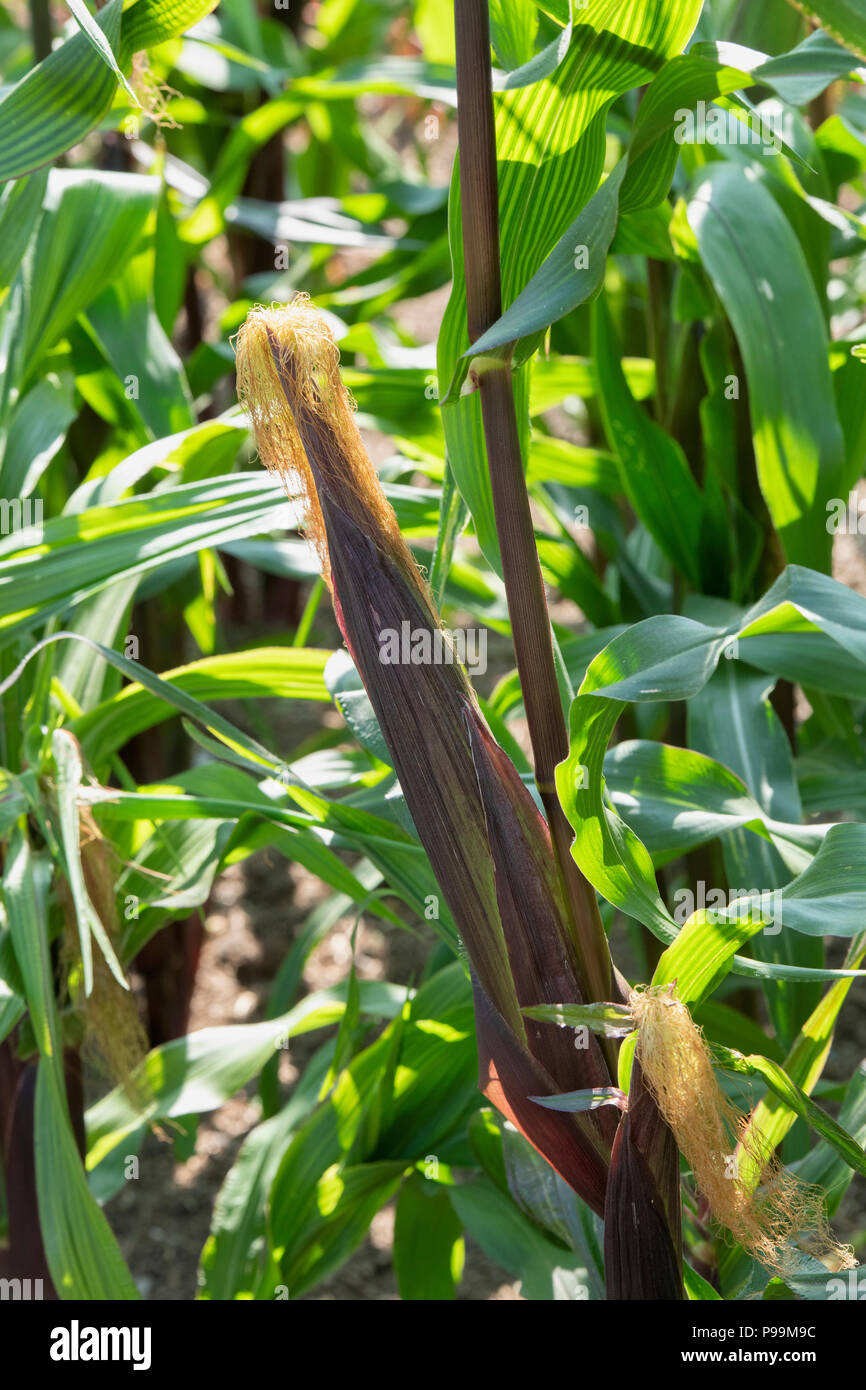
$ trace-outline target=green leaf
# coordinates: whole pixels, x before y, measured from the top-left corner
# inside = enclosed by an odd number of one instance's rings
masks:
[[[851,1167],[835,1148],[826,1141],[821,1141],[794,1167],[797,1174],[803,1181],[820,1187],[826,1196],[829,1216],[837,1210],[853,1176]],[[848,1085],[838,1118],[840,1125],[862,1146],[866,1145],[866,1063],[861,1063]]]
[[[730,920],[735,920],[753,910],[762,912],[766,920],[771,920],[779,926],[814,936],[836,935],[853,937],[863,930],[866,917],[866,824],[841,823],[831,827],[813,860],[799,876],[770,895],[740,897],[720,912]]]
[[[674,127],[682,124],[683,115],[696,107],[699,101],[708,101],[749,84],[749,78],[737,62],[738,48],[732,52],[728,64],[697,54],[693,46],[691,52],[672,58],[654,79],[643,96],[637,114],[629,147],[629,169],[619,202],[622,212],[654,206],[667,196],[681,149]]]
[[[40,217],[49,171],[44,170],[38,173],[7,182],[0,194],[0,285],[7,286],[12,282]]]
[[[465,358],[490,353],[523,339],[529,339],[596,294],[603,281],[607,253],[616,231],[618,210],[618,196],[626,170],[625,161],[620,161],[561,237],[539,270],[502,316],[464,354]],[[518,350],[515,361],[518,366],[526,355]]]
[[[339,1021],[345,1009],[346,983],[310,994],[289,1012],[263,1023],[206,1028],[152,1050],[133,1077],[147,1104],[138,1110],[123,1087],[118,1087],[88,1109],[86,1117],[88,1140],[87,1169],[92,1170],[129,1134],[146,1122],[215,1110],[252,1078],[279,1047],[287,1047],[292,1038]],[[400,1008],[406,990],[376,982],[361,982],[361,1008],[377,1016],[392,1017]]]
[[[626,699],[652,701],[687,698],[702,690],[724,651],[737,637],[812,624],[862,662],[866,660],[866,602],[843,585],[798,567],[790,567],[754,607],[728,627],[713,628],[676,616],[651,618],[616,637],[593,659],[570,713],[570,755],[556,770],[558,796],[576,835],[572,853],[586,877],[607,900],[641,922],[668,945],[676,939],[677,925],[660,897],[652,863],[645,846],[606,802],[603,767],[606,748]],[[738,973],[764,979],[810,980],[840,978],[832,971],[790,964],[748,960],[735,955],[732,968]],[[859,904],[859,881],[852,869],[852,905]],[[840,847],[850,848],[847,837],[858,828],[845,826]]]
[[[59,830],[63,854],[63,865],[73,900],[81,950],[84,991],[88,997],[93,989],[92,936],[96,941],[112,974],[123,989],[130,989],[107,932],[89,896],[85,882],[80,851],[81,830],[79,816],[79,796],[83,775],[80,751],[74,738],[66,729],[55,729],[52,736],[52,748],[56,769]]]
[[[76,169],[50,171],[43,213],[23,274],[29,297],[22,347],[25,381],[38,370],[40,356],[68,329],[75,317],[120,273],[134,252],[159,192],[159,181],[151,176]],[[100,226],[100,237],[90,235],[95,224]]]
[[[41,1233],[52,1278],[61,1300],[136,1300],[140,1297],[107,1221],[88,1188],[75,1141],[61,1084],[48,1058],[40,1057],[34,1120],[36,1176]]]
[[[221,1188],[214,1205],[210,1232],[202,1252],[200,1264],[201,1297],[219,1300],[253,1296],[260,1276],[263,1259],[262,1245],[266,1227],[266,1202],[272,1180],[293,1132],[315,1105],[318,1086],[329,1050],[326,1043],[307,1065],[289,1101],[280,1112],[256,1127],[247,1137]]]
[[[26,994],[27,1004],[40,1054],[52,1061],[58,1077],[62,1076],[60,1029],[54,989],[47,920],[48,874],[46,861],[34,861],[26,835],[16,826],[12,834],[7,853],[3,881],[3,896],[12,944]]]
[[[621,486],[637,514],[663,552],[694,587],[700,587],[701,569],[703,499],[681,447],[658,425],[648,417],[632,397],[623,372],[607,304],[600,299],[593,314],[594,344],[604,421],[609,441],[619,460]]]
[[[695,45],[700,53],[713,56],[721,63],[729,62],[741,66],[752,75],[752,79],[771,86],[787,104],[794,106],[803,106],[824,91],[832,82],[853,72],[858,64],[857,58],[820,30],[816,30],[789,52],[773,57],[741,45],[722,42]]]
[[[109,364],[124,385],[125,392],[153,435],[158,438],[182,431],[194,424],[192,401],[180,359],[158,320],[152,303],[155,266],[155,254],[152,247],[133,257],[89,308],[88,322]]]
[[[140,106],[141,104],[136,94],[119,67],[112,48],[105,34],[91,15],[83,0],[66,0],[68,6],[80,28],[103,61],[114,74],[118,82],[123,86],[135,105]]]
[[[518,1208],[510,1197],[501,1191],[487,1178],[476,1178],[470,1182],[448,1189],[450,1199],[461,1222],[467,1232],[482,1248],[488,1257],[508,1270],[521,1281],[521,1292],[526,1299],[544,1301],[572,1301],[589,1299],[588,1275],[578,1256],[547,1239]]]
[[[499,183],[502,302],[507,311],[597,189],[605,162],[605,113],[617,96],[648,81],[672,54],[680,51],[690,36],[701,8],[697,0],[686,0],[673,11],[660,0],[644,0],[624,8],[615,0],[586,0],[562,46],[553,50],[556,67],[542,60],[539,81],[494,95]],[[458,486],[472,514],[480,546],[495,569],[500,566],[478,396],[456,397],[468,369],[466,312],[458,170],[454,169],[449,206],[449,238],[454,282],[438,340],[438,375],[440,399],[457,398],[442,411],[449,460]],[[518,421],[524,418],[525,381],[520,373],[516,379]],[[533,350],[531,339],[525,344],[525,357]],[[601,257],[594,258],[593,273],[598,271]],[[579,143],[580,159],[572,156]]]
[[[0,182],[17,177],[51,161],[84,139],[109,111],[117,86],[118,75],[129,72],[134,54],[182,33],[214,8],[218,0],[135,0],[124,9],[126,0],[109,0],[86,28],[80,28],[20,80],[0,103]],[[76,18],[82,23],[83,2],[75,0]],[[116,62],[109,62],[107,53],[118,54]]]
[[[521,1011],[525,1016],[561,1026],[578,1027],[587,1027],[592,1031],[604,1037],[623,1037],[632,1031],[633,1025],[630,1012],[627,1007],[609,1003],[600,1003],[585,1005],[576,1005],[563,1003],[523,1007]]]
[[[766,1083],[772,1093],[781,1100],[786,1108],[805,1121],[826,1140],[854,1171],[866,1177],[866,1154],[860,1144],[823,1110],[793,1081],[779,1064],[759,1055],[743,1055],[716,1045],[713,1050],[719,1066],[734,1073],[760,1076]]]
[[[530,1096],[531,1100],[547,1109],[568,1113],[583,1113],[607,1105],[612,1105],[621,1109],[627,1109],[627,1097],[618,1087],[608,1086],[569,1092],[551,1096]]]
[[[132,4],[124,11],[121,64],[125,71],[134,53],[163,43],[167,40],[183,33],[201,20],[215,8],[219,0],[133,0]]]
[[[608,749],[604,764],[607,790],[614,807],[656,857],[665,860],[715,838],[746,827],[760,839],[771,832],[776,845],[784,841],[795,873],[804,867],[804,857],[816,849],[827,829],[823,826],[805,827],[797,822],[774,821],[750,794],[744,782],[729,769],[735,760],[726,756],[724,764],[699,752],[644,740],[627,740]],[[691,709],[703,698],[701,694],[694,699]],[[758,882],[747,874],[742,881]],[[727,662],[721,672],[727,674]],[[713,681],[705,689],[714,689]],[[724,739],[720,751],[724,756]]]
[[[340,1266],[356,1248],[364,1237],[375,1213],[392,1198],[400,1184],[407,1165],[403,1161],[365,1163],[346,1167],[332,1165],[319,1178],[305,1208],[297,1213],[290,1243],[280,1251],[280,1276],[289,1290],[289,1296],[299,1296]]]
[[[841,979],[832,985],[803,1026],[797,1039],[784,1060],[784,1073],[807,1097],[813,1090],[822,1073],[832,1042],[838,1015],[851,987],[851,979]],[[749,1136],[754,1136],[755,1152],[766,1153],[776,1148],[795,1123],[798,1113],[788,1099],[773,1092],[762,1100],[754,1110],[749,1120]],[[861,943],[849,953],[847,961],[852,967],[858,965],[866,952]]]
[[[866,16],[857,0],[797,0],[797,7],[810,17],[840,43],[858,55],[862,61],[866,63]]]
[[[0,475],[4,497],[25,499],[33,493],[44,471],[63,444],[68,428],[76,414],[73,398],[72,374],[64,373],[61,377],[49,376],[40,381],[16,402],[9,419]]]
[[[772,905],[771,895],[807,866],[802,847],[807,843],[792,827],[785,829],[769,820],[774,816],[795,823],[803,819],[789,740],[768,698],[770,681],[734,661],[726,661],[688,706],[688,735],[690,743],[715,757],[742,776],[760,806],[761,820],[769,832],[768,839],[733,827],[722,840],[727,881],[734,896],[759,887]],[[766,982],[764,989],[775,1032],[785,1047],[791,1043],[805,1018],[818,1003],[819,989],[815,982],[780,986]],[[765,961],[820,967],[825,963],[822,942],[782,929],[777,921],[753,938],[753,954]]]
[[[394,1267],[401,1298],[405,1300],[453,1300],[462,1272],[464,1256],[462,1225],[455,1213],[447,1189],[414,1173],[402,1186],[397,1204],[394,1237]]]
[[[684,1260],[683,1271],[684,1284],[689,1301],[721,1301],[721,1296],[705,1278],[696,1272],[688,1262]]]
[[[272,697],[324,701],[330,699],[323,672],[332,653],[313,649],[273,647],[204,658],[161,675],[162,682],[199,700],[247,699]],[[148,690],[145,685],[134,681],[113,697],[100,703],[69,724],[90,760],[101,763],[137,733],[155,726],[173,716],[175,710],[165,702],[163,694]]]
[[[700,254],[734,328],[745,363],[759,481],[773,521],[790,561],[827,571],[831,546],[826,524],[826,500],[840,495],[845,446],[838,420],[828,357],[829,345],[822,310],[805,257],[791,225],[767,189],[749,169],[718,164],[702,172],[700,182],[688,209],[689,222],[697,237]],[[808,391],[801,390],[804,379],[811,383]]]
[[[56,158],[82,139],[109,110],[118,81],[89,35],[79,30],[54,50],[11,89],[0,103],[0,182],[19,177]],[[123,0],[110,0],[93,22],[111,49],[118,47]]]
[[[56,517],[0,540],[0,643],[13,640],[110,585],[124,575],[142,575],[205,548],[264,531],[285,521],[287,506],[284,492],[263,473],[236,475],[189,484],[95,507],[79,515]]]
[[[677,996],[693,1009],[710,995],[732,967],[736,950],[762,927],[762,918],[741,918],[736,921],[719,920],[716,914],[700,909],[688,919],[676,939],[661,956],[652,979],[653,987],[675,983]]]

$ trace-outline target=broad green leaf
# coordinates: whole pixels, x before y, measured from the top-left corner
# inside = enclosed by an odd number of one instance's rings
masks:
[[[862,61],[866,63],[866,16],[857,0],[797,0],[797,7],[810,17],[842,45],[858,55]]]
[[[20,273],[25,278],[29,299],[23,342],[25,381],[37,371],[39,356],[57,341],[79,312],[86,307],[123,268],[132,255],[159,193],[159,182],[152,176],[79,169],[50,171],[43,213],[32,248]],[[101,230],[98,238],[89,234],[97,223]]]
[[[534,6],[525,4],[520,0],[490,0],[490,21],[492,45],[496,56],[503,68],[513,70],[530,61],[533,55],[535,33],[538,22],[538,16]]]
[[[661,142],[681,116],[699,101],[727,94],[750,81],[746,73],[732,67],[724,67],[703,57],[682,55],[670,61],[650,84],[640,106],[628,152],[601,185],[567,229],[533,277],[502,316],[471,347],[464,356],[493,353],[524,338],[532,339],[527,349],[517,348],[515,360],[519,364],[536,344],[532,337],[596,294],[604,276],[606,256],[616,233],[620,214],[658,205],[669,190],[680,149],[673,141]]]
[[[381,1161],[342,1167],[336,1164],[322,1173],[303,1213],[298,1213],[290,1244],[280,1250],[281,1279],[288,1288],[290,1296],[299,1296],[340,1266],[362,1241],[376,1212],[395,1195],[407,1166],[402,1161]]]
[[[147,1103],[138,1110],[123,1087],[118,1087],[88,1109],[86,1117],[88,1140],[87,1168],[93,1170],[114,1147],[143,1123],[214,1110],[250,1080],[279,1047],[289,1047],[291,1038],[337,1022],[345,1011],[345,983],[308,995],[290,1012],[261,1023],[203,1029],[150,1051],[135,1078]],[[388,1018],[400,1009],[405,991],[385,983],[361,982],[361,1004],[363,1011]]]
[[[80,28],[98,54],[113,73],[118,82],[123,86],[135,105],[141,106],[140,101],[119,67],[113,50],[105,34],[87,8],[83,0],[65,0]]]
[[[772,918],[777,926],[814,936],[854,936],[863,931],[866,918],[866,824],[841,823],[830,827],[814,858],[802,874],[783,887],[772,892]],[[761,897],[737,898],[728,908],[720,910],[730,920],[736,920],[743,914],[761,908]]]
[[[575,24],[555,55],[558,65],[528,86],[506,91],[494,96],[499,183],[502,302],[507,311],[597,189],[603,171],[605,151],[604,114],[617,96],[648,81],[670,56],[684,48],[699,15],[700,3],[689,0],[673,11],[659,0],[646,0],[624,8],[615,0],[590,0],[575,13]],[[480,546],[493,567],[499,568],[499,556],[478,397],[474,392],[442,410],[446,443],[456,482],[472,514]],[[455,167],[449,207],[449,237],[453,275],[452,291],[438,340],[439,399],[455,396],[468,368],[466,310],[458,172]],[[524,373],[516,378],[518,420],[523,419]],[[581,158],[568,157],[579,143]]]
[[[340,1075],[329,1097],[299,1129],[284,1157],[271,1192],[270,1225],[273,1245],[290,1252],[322,1172],[340,1163],[399,1161],[404,1168],[433,1153],[475,1102],[477,1094],[477,1064],[469,984],[460,966],[455,964],[439,972],[421,988],[412,1002],[377,1041],[360,1053]]]
[[[606,755],[604,765],[607,790],[614,808],[631,827],[653,855],[664,860],[721,835],[746,827],[760,838],[771,837],[787,851],[794,874],[800,871],[808,854],[815,852],[827,828],[773,820],[750,794],[744,782],[728,769],[734,759],[726,758],[724,764],[699,752],[643,740],[630,740],[614,745]]]
[[[684,1284],[689,1301],[721,1301],[721,1296],[707,1280],[693,1269],[689,1262],[684,1260],[683,1271]]]
[[[708,102],[748,84],[748,75],[738,66],[734,52],[728,64],[698,54],[693,50],[673,58],[654,79],[641,100],[629,147],[629,168],[620,199],[621,211],[653,206],[667,196],[681,149],[678,126],[682,130],[684,116],[695,108],[699,101]]]
[[[125,71],[134,53],[163,43],[167,40],[183,33],[201,20],[215,8],[218,0],[134,0],[124,12],[122,35],[122,50],[121,65]]]
[[[68,428],[76,414],[73,398],[72,374],[65,373],[59,377],[54,375],[43,378],[17,401],[10,415],[0,471],[3,495],[9,498],[26,498],[33,493],[43,473],[63,444]]]
[[[41,215],[48,175],[48,170],[6,182],[0,195],[0,286],[8,286],[12,281]]]
[[[598,372],[594,358],[552,355],[548,358],[539,357],[533,365],[530,393],[530,411],[533,417],[540,415],[572,396],[588,399],[596,397],[599,392]],[[655,365],[652,360],[641,357],[625,357],[620,361],[630,390],[636,400],[648,400],[655,392]]]
[[[797,1174],[806,1182],[819,1186],[825,1192],[830,1216],[836,1211],[853,1177],[852,1169],[838,1151],[826,1141],[821,1141],[794,1167]],[[861,1063],[848,1085],[838,1118],[840,1126],[862,1146],[866,1146],[866,1063]]]
[[[325,1044],[307,1065],[289,1101],[280,1112],[256,1127],[247,1137],[221,1188],[214,1205],[211,1227],[200,1260],[201,1297],[220,1300],[253,1296],[261,1274],[263,1237],[266,1229],[266,1201],[272,1180],[293,1132],[315,1105],[320,1078],[330,1049]]]
[[[499,1118],[498,1129],[507,1188],[519,1208],[546,1231],[551,1232],[566,1246],[574,1250],[585,1267],[587,1296],[591,1300],[604,1298],[603,1222],[520,1133]],[[488,1162],[484,1168],[496,1181],[497,1175]],[[484,1128],[492,1131],[494,1123],[491,1115]]]
[[[73,901],[81,951],[84,994],[89,997],[93,989],[92,936],[101,951],[112,974],[123,989],[130,989],[107,932],[90,898],[85,881],[80,852],[81,832],[79,806],[79,795],[83,778],[83,770],[78,744],[69,731],[58,727],[52,735],[52,750],[56,767],[57,799],[60,843],[63,851],[63,864]]]
[[[603,415],[608,439],[619,460],[621,486],[633,508],[665,555],[696,588],[700,586],[701,568],[703,499],[681,448],[663,429],[648,417],[631,396],[620,363],[620,354],[615,341],[610,313],[604,300],[598,302],[593,316],[594,340]]]
[[[806,841],[796,844],[796,832],[770,824],[770,817],[797,824],[803,817],[789,740],[769,700],[770,679],[752,673],[738,661],[724,661],[707,686],[690,703],[688,713],[688,742],[716,758],[742,777],[760,807],[760,816],[770,832],[767,839],[732,826],[722,840],[727,880],[734,896],[756,889],[769,896],[806,868],[802,847]],[[814,983],[778,985],[767,981],[764,986],[770,1016],[777,1035],[786,1047],[796,1035],[802,1023],[818,1002],[820,988]],[[753,939],[753,952],[760,960],[820,968],[825,963],[822,942],[784,929],[784,924],[777,921]]]
[[[456,1216],[447,1189],[415,1173],[402,1186],[397,1204],[394,1237],[394,1267],[401,1298],[405,1300],[452,1300],[461,1277],[464,1258],[462,1224]]]
[[[792,1083],[809,1097],[822,1074],[831,1045],[839,1013],[851,987],[852,979],[840,979],[833,984],[803,1026],[799,1035],[784,1061],[784,1071]],[[753,1136],[759,1152],[770,1152],[779,1144],[798,1118],[797,1112],[786,1099],[773,1092],[762,1100],[752,1113],[749,1120],[749,1134]],[[860,942],[849,954],[846,963],[853,968],[860,964],[866,950]]]
[[[830,539],[826,526],[826,499],[840,495],[845,445],[837,415],[828,358],[828,341],[821,308],[800,244],[777,202],[750,170],[726,164],[708,168],[701,176],[688,213],[704,263],[733,325],[745,363],[759,481],[770,513],[789,560],[825,571],[829,568]],[[809,391],[802,391],[802,380],[811,382]]]
[[[140,1296],[107,1221],[88,1188],[73,1134],[62,1086],[48,1058],[40,1057],[34,1122],[36,1174],[41,1233],[52,1278],[61,1300],[137,1300]]]
[[[109,110],[118,80],[86,33],[78,30],[21,79],[0,102],[0,181],[17,178],[56,158],[83,138]],[[110,0],[94,21],[110,48],[116,48],[119,42],[123,0]]]
[[[726,42],[707,43],[695,46],[700,54],[740,67],[751,74],[753,80],[769,85],[790,105],[801,106],[814,99],[834,81],[853,72],[859,63],[856,57],[821,30],[816,30],[789,52],[773,57],[757,50]]]
[[[866,1177],[866,1155],[861,1145],[822,1109],[793,1081],[779,1064],[759,1055],[744,1056],[736,1052],[716,1046],[713,1051],[719,1067],[735,1073],[760,1076],[773,1094],[796,1116],[804,1120],[827,1141],[854,1171]]]
[[[216,420],[209,420],[173,435],[142,445],[106,474],[94,472],[71,493],[63,508],[64,516],[84,512],[89,508],[117,501],[153,471],[159,482],[163,473],[176,482],[198,482],[230,472],[239,448],[247,436],[245,418],[236,411],[230,410]]]
[[[866,602],[839,583],[797,567],[790,567],[756,606],[731,625],[715,629],[675,615],[645,620],[614,639],[592,662],[570,711],[570,757],[556,769],[558,796],[576,835],[572,853],[586,877],[608,901],[640,921],[668,945],[676,939],[677,925],[660,897],[650,856],[643,844],[605,801],[604,754],[625,700],[651,701],[688,698],[703,688],[726,647],[739,636],[790,628],[792,623],[812,623],[862,662],[866,657]],[[813,980],[835,978],[834,972],[804,966],[748,960],[735,955],[733,970],[762,979]],[[854,872],[851,901],[856,911],[860,893]],[[846,836],[859,830],[846,825],[840,846],[847,848]]]
[[[580,304],[593,297],[603,282],[607,254],[617,226],[618,196],[626,170],[625,162],[621,161],[566,230],[539,270],[506,311],[463,355],[495,354],[500,349],[544,330]],[[517,361],[522,359],[518,350]]]
[[[327,701],[329,697],[323,674],[331,653],[312,649],[274,647],[205,658],[162,674],[161,681],[201,700],[277,697],[288,699]],[[175,711],[167,705],[161,694],[153,693],[141,684],[131,683],[116,695],[96,706],[70,724],[92,762],[102,761],[136,734],[171,717]]]
[[[717,915],[701,909],[688,919],[676,939],[661,956],[652,979],[653,987],[675,983],[677,997],[693,1009],[710,995],[731,968],[736,950],[761,929],[762,921],[758,915],[753,919],[742,917],[734,921],[720,920]]]
[[[39,1052],[55,1066],[58,1076],[62,1076],[59,1022],[54,989],[47,918],[48,873],[46,860],[34,860],[26,837],[18,827],[13,830],[4,865],[3,897],[13,950],[19,968]]]
[[[800,566],[789,566],[763,597],[746,612],[735,612],[731,622],[714,626],[673,615],[650,618],[616,637],[595,660],[596,681],[601,695],[622,700],[687,700],[703,689],[724,654],[734,656],[774,648],[777,634],[812,637],[819,632],[850,661],[851,676],[863,669],[861,692],[866,695],[866,600],[845,585]],[[824,688],[821,669],[807,670],[814,657],[812,649],[799,668],[804,684]],[[793,643],[782,649],[782,658],[789,664]],[[750,648],[745,643],[756,639]]]
[[[155,255],[152,247],[133,257],[89,308],[88,322],[107,360],[125,387],[125,394],[132,402],[153,435],[158,438],[182,431],[193,425],[192,401],[181,362],[155,313],[152,288],[155,270]]]
[[[110,585],[122,575],[142,575],[205,548],[265,531],[284,522],[288,506],[284,491],[263,474],[240,474],[189,484],[90,509],[79,515],[56,517],[0,540],[0,639],[8,642]]]
[[[110,110],[119,75],[129,73],[134,53],[181,34],[214,8],[218,0],[132,0],[109,0],[85,29],[79,28],[11,89],[0,104],[0,182],[17,177],[57,158],[84,138]],[[74,0],[78,23],[85,8],[81,0]],[[116,56],[116,63],[110,66],[106,50]]]
[[[467,1232],[482,1248],[487,1256],[520,1279],[522,1294],[526,1299],[544,1301],[568,1301],[589,1299],[587,1270],[580,1264],[580,1257],[548,1239],[517,1207],[514,1202],[487,1178],[477,1178],[470,1182],[448,1189],[449,1197],[460,1220]]]

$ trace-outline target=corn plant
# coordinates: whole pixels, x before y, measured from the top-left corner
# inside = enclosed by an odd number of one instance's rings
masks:
[[[0,1276],[72,1300],[140,1297],[112,1227],[112,1205],[150,1133],[194,1143],[195,1119],[255,1082],[261,1109],[218,1196],[198,1271],[198,1296],[209,1300],[304,1298],[353,1256],[378,1211],[393,1202],[395,1286],[410,1301],[458,1296],[467,1237],[539,1300],[829,1299],[863,1296],[843,1198],[866,1174],[866,1069],[839,1071],[838,1018],[863,976],[866,599],[856,556],[866,433],[863,290],[866,22],[852,3],[571,0],[354,0],[284,14],[237,0],[148,0],[70,5],[67,25],[34,0],[29,36],[2,17],[0,118],[0,492],[3,920],[0,926]],[[221,871],[264,849],[302,867],[329,890],[286,951],[259,1021],[186,1031],[197,927]],[[360,978],[305,994],[302,971],[317,942],[347,912],[393,934],[427,925],[436,941],[411,984]],[[272,700],[333,705],[343,724],[308,737],[271,719]],[[434,349],[405,326],[403,304],[451,285]],[[133,986],[179,948],[190,966],[176,1007],[170,968],[155,968],[145,1017]],[[281,1081],[278,1059],[317,1029],[324,1035],[294,1085]],[[489,634],[516,664],[490,689],[477,656]],[[439,142],[457,136],[450,189],[430,175]],[[395,453],[374,466],[358,424],[391,437]],[[253,590],[269,630],[254,632],[243,595]]]

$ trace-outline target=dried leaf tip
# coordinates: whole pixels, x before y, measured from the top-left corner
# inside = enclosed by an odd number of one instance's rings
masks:
[[[256,307],[250,311],[235,340],[238,397],[249,414],[259,454],[267,467],[281,476],[292,499],[301,502],[304,532],[316,547],[324,576],[331,583],[328,547],[328,517],[330,508],[338,506],[375,545],[400,567],[429,605],[426,589],[364,445],[355,418],[355,405],[340,375],[338,347],[325,316],[302,294],[286,306]]]

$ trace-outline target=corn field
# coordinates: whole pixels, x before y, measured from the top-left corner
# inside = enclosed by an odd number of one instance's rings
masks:
[[[667,1352],[698,1359],[703,1337],[741,1337],[716,1359],[809,1359],[818,1305],[866,1297],[866,353],[866,0],[9,0],[0,17],[0,1301],[47,1305],[53,1361],[117,1359],[158,1370],[145,1344],[101,1337],[99,1308],[65,1320],[58,1303],[148,1303],[105,1320],[158,1326],[156,1305],[251,1301],[661,1301],[684,1305]]]

